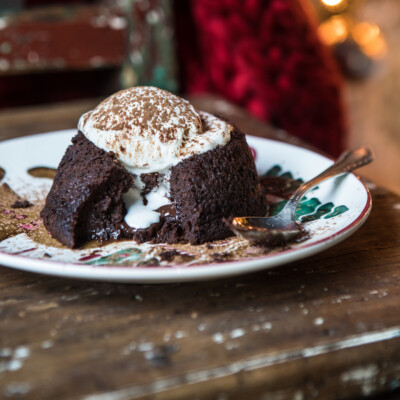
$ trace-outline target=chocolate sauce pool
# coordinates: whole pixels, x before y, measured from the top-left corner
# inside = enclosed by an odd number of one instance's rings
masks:
[[[40,166],[38,167],[32,168],[27,171],[29,175],[34,176],[32,177],[45,178],[54,179],[54,178],[56,174],[56,169],[47,167]]]
[[[283,198],[284,199],[288,199],[292,194],[303,182],[289,178],[284,177],[264,176],[260,176],[259,179],[263,193],[266,195],[271,195]]]

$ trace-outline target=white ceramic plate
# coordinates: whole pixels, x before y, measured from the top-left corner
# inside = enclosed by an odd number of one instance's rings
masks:
[[[131,247],[140,248],[133,242],[115,243],[98,249],[98,254],[92,250],[80,250],[58,249],[36,244],[23,233],[0,242],[0,264],[17,269],[63,277],[96,280],[141,283],[155,283],[202,280],[226,277],[274,267],[301,259],[323,251],[345,239],[357,230],[367,218],[371,209],[371,199],[368,189],[355,174],[347,174],[340,177],[330,179],[308,194],[303,210],[306,214],[319,217],[306,224],[308,230],[311,234],[310,239],[284,250],[272,252],[266,255],[239,260],[208,264],[170,264],[149,268],[149,265],[128,265],[130,260],[137,260],[137,250],[132,254]],[[27,174],[28,169],[40,166],[56,168],[70,141],[76,130],[65,130],[0,142],[0,165],[6,172],[2,182],[7,184],[20,196],[34,201],[50,188],[51,180],[33,177]],[[289,171],[295,179],[309,180],[331,164],[332,160],[308,150],[284,143],[248,136],[248,143],[255,150],[257,170],[261,176],[275,166],[280,175]],[[109,265],[110,254],[115,256]],[[44,253],[53,255],[51,260]]]

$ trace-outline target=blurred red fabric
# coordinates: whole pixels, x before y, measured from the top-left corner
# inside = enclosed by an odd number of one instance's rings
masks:
[[[190,2],[177,0],[175,6],[178,54],[184,93],[213,92],[247,108],[252,114],[303,139],[335,157],[342,151],[346,127],[341,97],[341,79],[335,62],[329,50],[319,41],[315,22],[304,4],[304,0],[194,0]]]

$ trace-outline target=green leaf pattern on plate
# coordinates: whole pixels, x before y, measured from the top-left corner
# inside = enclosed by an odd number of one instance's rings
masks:
[[[297,207],[296,216],[301,222],[308,222],[323,218],[328,219],[344,213],[348,211],[348,207],[344,205],[336,206],[331,202],[321,204],[321,201],[315,197],[309,198],[305,195]],[[275,165],[267,171],[264,176],[279,177],[295,180],[291,172],[282,172],[282,167],[278,165]],[[283,208],[287,201],[283,200],[271,205],[271,214],[274,215],[278,214]],[[311,190],[312,191],[317,190],[317,186]],[[304,182],[301,178],[296,180]]]
[[[103,256],[99,258],[85,262],[85,264],[92,265],[132,265],[132,263],[137,261],[141,259],[142,251],[137,248],[127,248],[129,249],[120,250],[107,256]]]

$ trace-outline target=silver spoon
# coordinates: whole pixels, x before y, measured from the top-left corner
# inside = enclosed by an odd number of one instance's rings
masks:
[[[305,232],[301,225],[295,219],[295,212],[299,202],[306,192],[316,185],[325,180],[339,174],[349,172],[361,167],[373,161],[374,156],[371,150],[367,147],[362,147],[357,149],[345,152],[338,158],[334,164],[329,167],[317,176],[301,185],[292,195],[287,202],[282,210],[277,215],[270,217],[236,217],[232,219],[225,219],[224,221],[235,234],[253,242],[266,245],[271,245],[285,243],[300,236]]]

